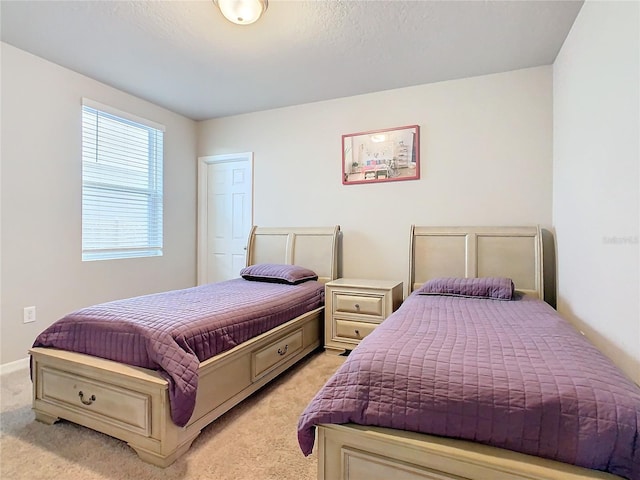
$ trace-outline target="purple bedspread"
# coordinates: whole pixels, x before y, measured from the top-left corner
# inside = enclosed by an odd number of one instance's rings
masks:
[[[313,450],[315,425],[352,423],[370,425],[464,439],[619,475],[634,480],[640,480],[640,388],[625,376],[600,352],[544,302],[527,297],[504,301],[414,294],[389,318],[360,344],[309,404],[299,419],[298,436],[300,447],[306,456]]]
[[[105,303],[78,310],[57,321],[37,337],[33,347],[52,347],[96,356],[140,367],[157,370],[168,380],[172,421],[179,426],[185,426],[193,413],[198,382],[198,368],[200,362],[234,347],[304,313],[324,305],[324,285],[313,281],[292,285],[251,281],[240,279]]]

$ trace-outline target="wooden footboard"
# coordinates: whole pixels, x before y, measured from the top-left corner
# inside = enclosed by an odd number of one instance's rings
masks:
[[[33,382],[33,408],[38,420],[51,424],[62,418],[127,442],[143,460],[161,467],[168,466],[187,450],[204,427],[320,346],[324,307],[320,307],[226,352],[201,363],[199,371],[199,384],[194,412],[187,426],[178,428],[171,420],[169,403],[168,384],[157,372],[86,355],[49,348],[34,348],[30,350]]]
[[[471,442],[383,428],[347,424],[343,425],[319,425],[318,430],[318,480],[325,480],[540,480],[586,480],[590,479],[621,480],[618,476],[613,475]]]

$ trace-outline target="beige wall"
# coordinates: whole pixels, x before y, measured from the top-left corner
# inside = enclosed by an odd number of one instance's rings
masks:
[[[551,225],[552,169],[552,71],[550,65],[536,68],[394,90],[207,121],[199,123],[198,152],[199,156],[254,151],[254,223],[265,226],[341,224],[343,232],[343,276],[401,280],[407,283],[409,234],[410,225],[509,225],[532,224]],[[344,186],[341,182],[341,134],[416,124],[421,126],[421,180]]]
[[[190,120],[2,43],[1,124],[1,209],[2,236],[1,251],[1,364],[25,358],[36,335],[60,316],[74,309],[103,301],[195,285],[196,146],[196,124]],[[164,198],[164,257],[88,262],[81,262],[81,100],[83,96],[165,125]],[[37,306],[37,322],[23,325],[23,307]]]
[[[554,64],[554,198],[553,219],[557,240],[558,288],[558,310],[569,318],[606,354],[613,359],[635,382],[640,383],[640,304],[639,257],[640,121],[640,4],[636,2],[603,2],[587,1],[583,6]]]

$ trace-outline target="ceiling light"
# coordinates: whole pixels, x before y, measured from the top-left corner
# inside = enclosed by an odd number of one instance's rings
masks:
[[[218,7],[225,18],[234,23],[241,25],[248,25],[257,21],[267,9],[268,5],[268,0],[213,0]]]

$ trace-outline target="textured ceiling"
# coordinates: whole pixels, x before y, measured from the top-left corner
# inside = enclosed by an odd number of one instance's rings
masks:
[[[0,1],[2,41],[199,121],[200,120],[439,81],[552,64],[582,5],[582,1],[401,1],[342,1],[336,0],[314,1],[271,0],[263,18],[251,26],[237,26],[226,21],[211,0],[189,1]]]

